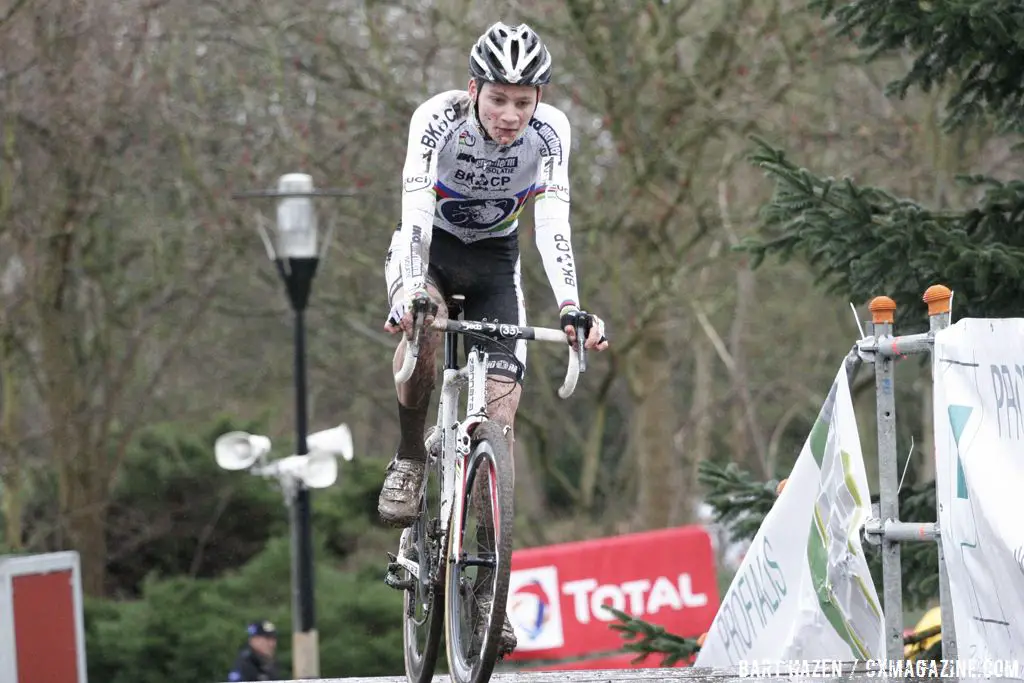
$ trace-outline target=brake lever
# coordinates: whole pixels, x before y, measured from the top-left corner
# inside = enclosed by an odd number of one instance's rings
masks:
[[[586,350],[585,346],[586,336],[586,331],[583,325],[576,324],[574,327],[576,336],[577,350],[579,358],[579,369],[581,373],[586,371]]]
[[[414,344],[418,347],[419,337],[423,327],[426,314],[424,311],[415,311],[413,318],[413,322],[410,339],[408,339],[409,343]]]

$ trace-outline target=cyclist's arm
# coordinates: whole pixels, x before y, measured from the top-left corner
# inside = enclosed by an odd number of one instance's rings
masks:
[[[436,198],[434,191],[434,186],[437,176],[438,153],[451,130],[456,115],[451,93],[443,93],[429,99],[417,108],[411,118],[408,134],[407,152],[403,172],[400,254],[404,292],[408,295],[425,289],[425,281],[429,260],[430,246]]]
[[[560,311],[567,306],[579,306],[579,300],[575,262],[571,241],[569,180],[570,126],[567,118],[561,111],[543,104],[545,110],[543,121],[536,130],[543,140],[542,148],[546,154],[541,157],[537,186],[538,190],[535,202],[535,227],[537,247],[541,254],[545,270]]]

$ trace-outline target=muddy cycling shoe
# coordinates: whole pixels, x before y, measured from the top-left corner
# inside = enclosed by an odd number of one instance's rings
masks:
[[[506,612],[498,646],[497,655],[499,660],[511,654],[515,649],[517,645],[517,640],[514,629]],[[482,617],[490,612],[491,606],[489,598],[482,598],[478,603],[478,614],[477,627],[475,635],[475,647],[474,649],[478,651],[482,644],[485,633],[487,620]]]
[[[390,527],[404,528],[412,525],[418,518],[420,511],[420,504],[424,480],[425,468],[425,461],[400,458],[396,457],[388,464],[387,473],[378,501],[378,513],[382,522]]]

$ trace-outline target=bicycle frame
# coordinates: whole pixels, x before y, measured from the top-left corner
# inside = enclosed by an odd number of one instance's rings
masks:
[[[439,511],[441,538],[446,537],[453,514],[461,514],[461,497],[456,497],[455,492],[464,487],[465,461],[470,452],[471,430],[478,424],[487,419],[486,408],[486,371],[488,355],[475,345],[471,347],[466,365],[460,368],[457,362],[457,338],[455,333],[446,332],[444,336],[444,366],[438,417],[438,430],[434,433],[441,435],[440,471],[441,481],[441,495]],[[459,420],[458,410],[459,399],[464,386],[467,390],[467,406],[464,420]],[[455,554],[461,553],[461,547],[455,547]]]
[[[475,333],[499,339],[519,339],[567,343],[567,337],[561,330],[484,322],[447,319],[433,322],[430,328],[444,332],[444,362],[436,432],[433,437],[441,440],[440,460],[441,494],[439,508],[440,539],[446,538],[455,514],[461,516],[463,496],[456,495],[464,486],[464,465],[470,453],[473,427],[488,419],[486,408],[486,386],[488,354],[475,344],[470,348],[465,366],[458,365],[457,341],[460,334]],[[563,400],[572,395],[585,360],[582,329],[577,331],[578,346],[571,346],[566,376],[558,393]],[[402,367],[395,376],[396,385],[409,380],[418,358],[419,343],[406,340],[405,358]],[[417,562],[399,556],[396,561],[414,576],[422,577]],[[459,400],[463,389],[467,389],[467,406],[464,420],[459,419]],[[417,340],[422,325],[418,320],[414,327],[413,339]],[[461,538],[451,554],[457,557],[461,554]],[[403,530],[403,537],[411,532],[411,527]]]

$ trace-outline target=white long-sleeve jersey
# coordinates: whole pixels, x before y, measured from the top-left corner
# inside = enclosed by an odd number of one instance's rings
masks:
[[[571,241],[568,166],[570,147],[570,123],[561,110],[540,102],[523,135],[506,147],[486,138],[477,123],[468,92],[455,89],[435,96],[418,106],[411,119],[403,178],[401,238],[398,245],[404,291],[411,292],[425,287],[432,227],[440,228],[467,243],[511,234],[517,230],[519,217],[530,197],[535,197],[535,241],[559,308],[579,303],[576,271]]]

